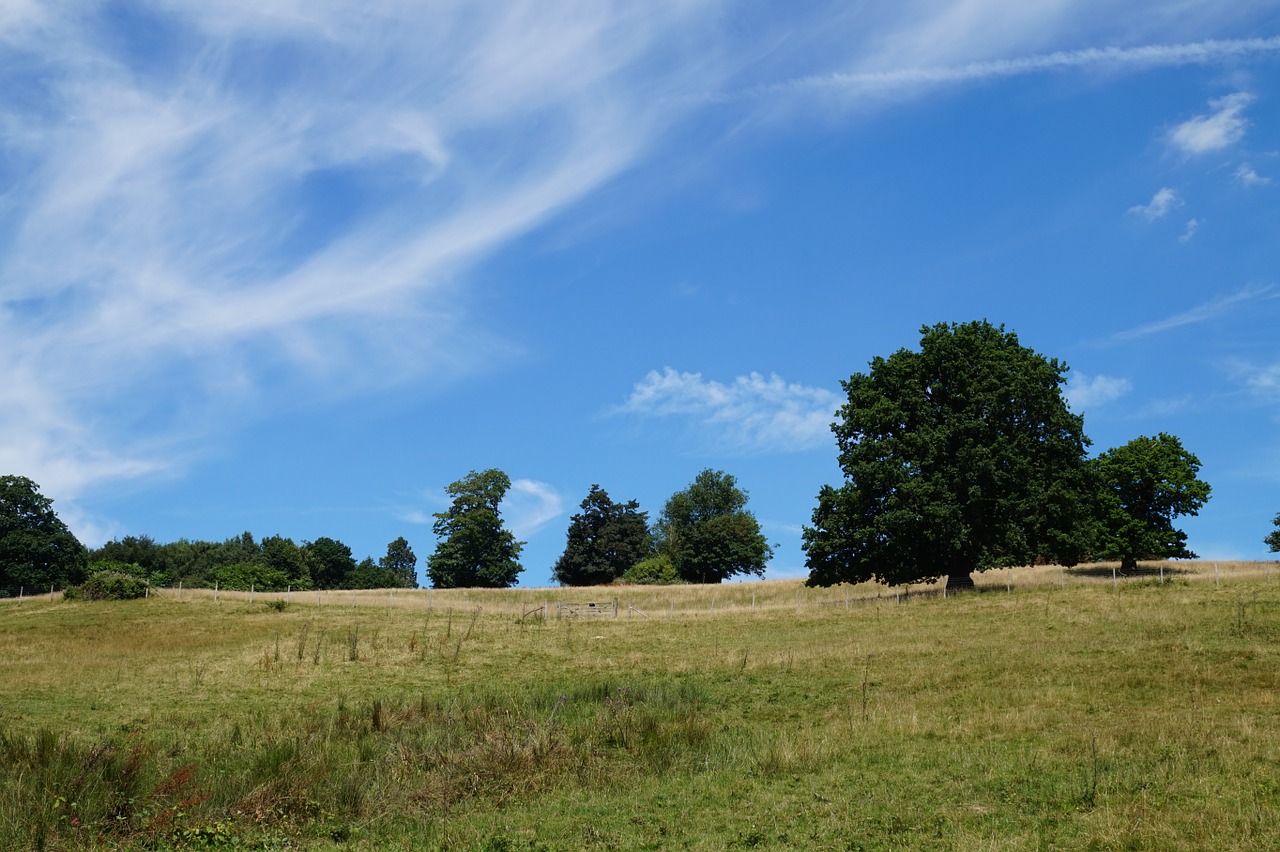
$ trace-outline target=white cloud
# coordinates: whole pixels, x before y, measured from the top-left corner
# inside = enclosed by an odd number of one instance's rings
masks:
[[[1149,203],[1145,205],[1136,205],[1128,209],[1128,213],[1141,216],[1149,222],[1163,217],[1173,210],[1182,206],[1184,202],[1172,188],[1164,187],[1156,192]]]
[[[1191,218],[1186,224],[1182,233],[1179,237],[1179,242],[1186,243],[1190,241],[1195,235],[1199,229],[1201,222],[1196,218]]]
[[[1189,155],[1197,155],[1220,150],[1232,146],[1242,138],[1248,123],[1242,116],[1243,110],[1255,99],[1251,93],[1238,92],[1209,102],[1212,113],[1195,117],[1175,127],[1170,134],[1170,141],[1176,148]]]
[[[775,374],[766,377],[758,373],[738,377],[730,385],[704,379],[700,373],[679,372],[667,366],[663,371],[652,371],[636,384],[626,402],[613,411],[643,417],[676,417],[688,419],[723,443],[741,451],[795,452],[825,446],[831,442],[830,426],[843,399],[838,393],[825,389],[788,383]]]
[[[1132,382],[1127,378],[1102,375],[1091,376],[1077,372],[1071,372],[1065,393],[1072,408],[1078,411],[1099,407],[1129,394],[1132,390]]]
[[[527,539],[551,521],[562,515],[564,510],[562,496],[546,483],[528,479],[513,480],[511,487],[505,495],[500,508],[507,526],[518,539]]]
[[[1233,293],[1217,297],[1190,309],[1163,319],[1137,326],[1111,335],[1110,342],[1126,342],[1164,332],[1172,329],[1204,322],[1225,314],[1239,306],[1256,300],[1277,298],[1274,285],[1248,285]]]
[[[1273,180],[1269,177],[1265,177],[1260,175],[1251,167],[1247,164],[1241,164],[1237,169],[1234,175],[1238,182],[1247,187],[1260,186],[1269,185]]]

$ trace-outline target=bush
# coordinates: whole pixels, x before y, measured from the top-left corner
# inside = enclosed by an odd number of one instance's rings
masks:
[[[655,585],[663,585],[678,584],[683,582],[679,576],[671,559],[665,555],[660,555],[642,560],[629,569],[620,577],[620,582],[628,584]]]
[[[82,585],[67,588],[64,596],[69,599],[98,600],[125,600],[145,597],[147,593],[147,584],[145,580],[128,574],[111,571],[98,571],[90,576]]]

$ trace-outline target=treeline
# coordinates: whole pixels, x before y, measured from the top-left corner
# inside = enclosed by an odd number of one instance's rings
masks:
[[[146,535],[122,537],[88,553],[89,573],[107,571],[139,577],[154,585],[184,585],[190,587],[217,587],[225,589],[270,591],[328,589],[417,588],[417,558],[405,538],[399,537],[388,545],[386,554],[377,560],[367,557],[357,563],[348,545],[327,536],[298,544],[289,538],[275,535],[258,540],[248,531],[219,543],[185,539],[163,544]]]

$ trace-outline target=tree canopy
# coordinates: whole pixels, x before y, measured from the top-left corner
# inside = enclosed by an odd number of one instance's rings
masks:
[[[1274,518],[1273,523],[1276,529],[1271,532],[1264,540],[1272,552],[1280,552],[1280,512]]]
[[[331,589],[343,588],[349,576],[357,566],[350,547],[340,541],[326,537],[320,537],[315,540],[302,544],[302,551],[307,562],[312,580],[316,588]]]
[[[1198,478],[1200,460],[1185,449],[1177,437],[1160,432],[1156,437],[1141,436],[1103,453],[1092,461],[1099,489],[1097,506],[1100,527],[1094,554],[1095,558],[1120,560],[1125,571],[1135,568],[1140,559],[1196,558],[1186,546],[1187,535],[1173,526],[1174,519],[1183,515],[1196,515],[1210,496],[1210,485]]]
[[[448,511],[434,514],[433,532],[440,539],[428,560],[427,574],[434,588],[507,587],[513,585],[523,568],[518,559],[525,543],[517,541],[512,533],[504,528],[499,509],[500,504],[512,481],[502,470],[490,469],[478,473],[472,470],[466,477],[449,485],[445,491],[454,499]]]
[[[553,578],[562,585],[571,586],[598,585],[612,583],[650,553],[650,539],[646,512],[639,511],[639,504],[634,500],[623,503],[615,503],[599,485],[593,484],[580,505],[582,512],[572,516],[568,530],[566,548],[553,567]]]
[[[905,350],[871,360],[869,370],[842,383],[848,399],[834,424],[844,485],[822,487],[812,521],[802,535],[811,586],[875,580],[894,585],[948,578],[948,587],[972,586],[972,571],[1032,563],[1043,557],[1074,565],[1086,551],[1092,511],[1082,418],[1070,412],[1062,393],[1067,366],[1021,345],[1015,334],[985,321],[922,327],[920,351]]]
[[[63,588],[83,582],[88,566],[87,550],[54,512],[52,500],[41,494],[36,483],[26,477],[6,475],[0,477],[0,589],[11,594],[54,586]]]
[[[748,494],[738,487],[734,477],[722,471],[706,469],[699,473],[689,487],[676,493],[667,501],[653,531],[656,552],[670,559],[679,577],[689,583],[719,583],[738,574],[762,576],[772,551],[754,515],[746,509]]]

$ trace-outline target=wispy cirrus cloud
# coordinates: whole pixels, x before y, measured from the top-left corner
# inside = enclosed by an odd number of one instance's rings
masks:
[[[1148,221],[1154,221],[1163,217],[1173,210],[1183,206],[1184,202],[1181,198],[1172,188],[1162,187],[1153,196],[1150,202],[1144,205],[1136,205],[1129,208],[1128,214],[1140,216]]]
[[[1147,323],[1114,334],[1107,340],[1112,343],[1124,343],[1158,334],[1178,328],[1205,322],[1224,315],[1241,306],[1259,300],[1280,298],[1274,285],[1248,285],[1232,293],[1216,297],[1190,309],[1159,320]]]
[[[843,399],[839,394],[827,389],[788,383],[774,373],[768,377],[753,372],[728,384],[706,379],[699,373],[680,372],[668,367],[661,371],[652,371],[634,386],[626,402],[613,409],[611,413],[646,418],[675,418],[691,423],[718,446],[749,452],[797,452],[825,446],[830,443],[830,425]]]
[[[250,416],[278,399],[321,394],[334,397],[416,376],[447,382],[514,352],[469,318],[463,279],[472,263],[592,193],[646,154],[676,115],[670,105],[656,105],[651,91],[685,80],[719,81],[716,62],[687,55],[665,67],[651,63],[670,31],[705,27],[711,3],[657,2],[639,13],[608,3],[515,3],[481,14],[460,5],[417,8],[401,4],[259,3],[221,0],[192,6],[140,4],[127,24],[109,8],[61,9],[35,4],[5,5],[3,39],[12,53],[0,106],[0,240],[7,248],[0,262],[0,384],[0,466],[32,472],[52,493],[74,495],[103,482],[165,473],[182,464],[214,423]],[[141,24],[158,36],[143,52],[131,51],[126,27]]]
[[[1242,112],[1256,98],[1248,92],[1239,92],[1210,101],[1211,113],[1194,117],[1174,127],[1170,133],[1170,141],[1173,146],[1187,155],[1199,155],[1224,149],[1233,145],[1242,139],[1248,124]]]

